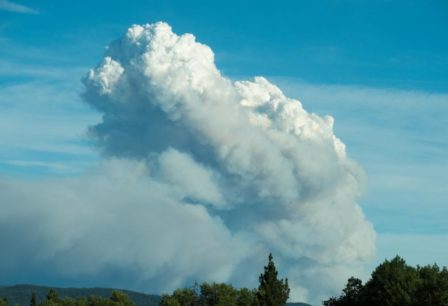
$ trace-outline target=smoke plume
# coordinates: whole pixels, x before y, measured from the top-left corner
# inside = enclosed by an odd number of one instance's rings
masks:
[[[347,157],[344,144],[333,134],[333,118],[306,112],[299,101],[285,96],[280,89],[263,77],[235,82],[223,76],[215,65],[213,51],[207,46],[197,42],[192,34],[176,35],[167,23],[132,26],[122,38],[110,44],[101,63],[84,78],[84,101],[102,114],[102,121],[88,129],[104,160],[98,167],[78,178],[35,182],[0,181],[2,212],[0,218],[1,242],[17,237],[7,253],[0,254],[0,268],[5,274],[15,272],[23,261],[40,266],[34,272],[41,273],[49,267],[62,279],[106,280],[109,284],[148,291],[166,291],[198,281],[230,282],[240,286],[254,286],[269,252],[273,254],[281,275],[289,278],[292,289],[292,300],[317,301],[339,289],[348,276],[359,272],[374,253],[375,234],[357,202],[364,185],[364,174],[358,165]]]

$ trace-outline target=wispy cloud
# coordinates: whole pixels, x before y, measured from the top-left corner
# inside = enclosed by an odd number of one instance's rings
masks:
[[[79,83],[79,78],[84,75],[88,68],[82,67],[59,67],[52,65],[53,66],[46,65],[17,63],[9,58],[5,59],[0,59],[0,77],[6,77],[10,78],[19,77],[27,77],[39,79],[50,80],[60,80],[65,77],[69,81]],[[71,77],[74,73],[80,76],[77,78],[71,79]]]
[[[436,263],[446,265],[446,259],[448,255],[448,248],[446,247],[448,243],[448,234],[380,234],[378,237],[378,248],[379,252],[378,257],[378,261],[372,264],[372,269],[378,262],[387,258],[389,259],[398,254],[404,257],[411,265],[423,265]]]
[[[39,11],[34,9],[20,4],[5,0],[0,0],[0,10],[4,10],[17,13],[30,14],[39,14]]]
[[[26,171],[28,171],[33,167],[33,172],[47,174],[59,175],[63,175],[80,174],[81,170],[92,166],[96,162],[92,161],[91,162],[85,161],[56,162],[41,160],[10,160],[1,163],[7,166],[8,165],[17,168],[17,167],[22,168]]]
[[[96,154],[91,149],[86,139],[86,127],[98,121],[98,115],[90,111],[88,107],[81,102],[78,94],[80,90],[81,69],[76,67],[60,69],[51,66],[25,65],[11,62],[0,69],[0,77],[4,76],[9,80],[3,83],[0,79],[0,140],[0,172],[17,175],[22,174],[26,175],[44,173],[62,175],[74,173],[73,169],[84,170],[91,161],[96,159]],[[60,168],[61,163],[66,166]]]

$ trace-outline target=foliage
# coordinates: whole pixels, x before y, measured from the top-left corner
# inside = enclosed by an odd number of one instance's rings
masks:
[[[215,283],[211,284],[207,283],[203,283],[200,287],[199,292],[193,288],[184,288],[175,290],[172,295],[166,295],[162,296],[161,306],[227,306],[231,305],[240,306],[255,306],[257,301],[255,291],[244,288],[240,289],[237,289],[230,285],[226,284],[219,284]]]
[[[37,306],[37,296],[35,292],[33,292],[31,298],[30,302],[30,306]]]
[[[323,302],[323,306],[448,306],[448,268],[440,268],[436,264],[420,267],[411,267],[401,258],[397,256],[391,260],[386,260],[373,271],[369,280],[363,285],[361,280],[354,277],[349,278],[339,297],[332,297]],[[271,253],[268,262],[259,278],[259,288],[251,290],[246,288],[238,289],[229,284],[205,283],[189,288],[176,289],[171,295],[164,295],[160,298],[153,296],[130,292],[134,295],[141,295],[146,302],[137,304],[141,306],[159,305],[164,306],[279,306],[286,305],[290,290],[288,284],[288,280],[278,279],[278,274]],[[22,296],[24,291],[29,293],[26,302],[20,305],[41,306],[135,306],[133,299],[124,292],[107,289],[52,289],[42,294],[42,287],[27,286],[0,287],[0,297],[5,292],[10,293],[0,298],[0,306],[15,305],[20,306],[17,302],[17,296]],[[103,296],[95,295],[85,296],[86,292],[102,293]],[[154,298],[158,299],[157,304],[151,304]],[[109,292],[108,298],[104,296],[104,292]],[[75,294],[69,296],[70,292]]]
[[[97,288],[91,289],[60,288],[56,289],[29,285],[19,285],[11,287],[0,287],[0,296],[6,296],[17,304],[35,306],[136,306],[153,306],[157,305],[164,306],[280,306],[285,305],[290,291],[287,279],[277,279],[278,274],[271,253],[267,264],[264,268],[264,272],[259,277],[260,284],[258,289],[236,288],[229,284],[217,283],[204,283],[200,285],[195,284],[192,288],[183,288],[177,289],[170,295],[166,294],[161,297],[148,295],[130,291],[122,292],[114,290]],[[5,299],[0,299],[0,306],[9,306]],[[302,303],[294,303],[289,305],[310,306]]]
[[[135,304],[125,293],[118,291],[113,291],[110,298],[106,298],[95,296],[85,297],[81,297],[76,299],[69,297],[60,298],[56,290],[51,289],[48,293],[45,299],[39,304],[37,304],[37,298],[35,293],[33,293],[31,298],[30,305],[49,306],[135,306]],[[0,304],[1,306],[5,306],[8,304],[4,305]]]
[[[196,292],[193,288],[183,288],[181,289],[176,289],[173,293],[172,295],[163,295],[161,301],[159,305],[164,306],[194,306],[199,305],[199,298]]]
[[[110,300],[111,304],[117,306],[135,306],[135,304],[129,297],[129,296],[124,293],[120,291],[114,290],[111,295]]]
[[[366,284],[363,290],[363,300],[366,305],[379,306],[390,306],[394,305],[407,306],[413,306],[414,297],[419,281],[418,274],[415,268],[408,266],[402,258],[397,256],[390,261],[387,260],[376,268],[373,272],[371,278]]]
[[[419,276],[419,283],[415,295],[415,305],[448,305],[448,271],[445,266],[442,270],[435,264],[431,266],[417,267],[417,272]]]
[[[202,283],[201,288],[200,304],[205,305],[215,306],[236,305],[237,295],[238,297],[238,291],[234,289],[231,285],[223,284],[213,284],[211,285],[207,283]]]
[[[241,306],[258,306],[259,304],[256,295],[256,290],[252,290],[245,288],[239,289],[239,293],[236,299],[236,305]]]
[[[278,279],[278,273],[274,263],[272,254],[269,254],[268,265],[264,267],[264,273],[261,274],[259,278],[260,285],[259,285],[257,293],[257,300],[261,306],[278,306],[285,305],[287,300],[289,296],[290,291],[288,283],[288,279]]]
[[[371,277],[363,287],[361,281],[355,278],[350,278],[341,296],[337,298],[333,297],[323,302],[323,306],[428,306],[448,306],[448,270],[445,268],[441,269],[436,265],[420,267],[414,267],[407,265],[405,261],[397,256],[390,261],[386,260],[373,271]]]
[[[360,294],[363,287],[362,281],[356,278],[353,277],[349,278],[345,288],[343,290],[343,294],[338,298],[331,298],[327,301],[324,301],[323,304],[325,306],[355,306],[360,304]]]
[[[59,298],[57,293],[56,290],[52,289],[48,292],[46,299],[41,303],[41,306],[57,306],[62,304],[62,302]]]
[[[5,297],[8,299],[9,305],[19,304],[22,306],[26,306],[31,304],[30,298],[34,292],[36,299],[36,306],[40,305],[44,301],[45,301],[50,289],[49,287],[29,285],[15,285],[17,286],[5,287],[0,287],[0,297]],[[79,303],[82,299],[87,303],[90,297],[96,297],[106,299],[110,298],[114,289],[108,288],[54,288],[60,298],[66,303],[71,302],[65,298],[70,297]],[[126,290],[120,290],[124,293],[138,306],[157,306],[161,300],[161,296],[152,295]]]
[[[237,289],[228,284],[207,283],[203,283],[198,290],[191,288],[176,289],[172,295],[163,295],[160,306],[280,306],[285,305],[288,298],[290,290],[288,284],[288,280],[278,279],[277,277],[278,273],[274,264],[272,254],[269,257],[268,265],[264,267],[264,271],[259,278],[260,284],[258,290],[252,290],[245,288]]]

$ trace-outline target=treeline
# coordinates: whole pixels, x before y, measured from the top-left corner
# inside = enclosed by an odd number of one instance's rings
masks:
[[[107,299],[111,297],[113,291],[117,290],[113,288],[65,288],[49,287],[25,284],[6,287],[4,286],[0,286],[0,298],[6,298],[10,306],[18,305],[25,306],[29,306],[32,293],[34,295],[38,304],[46,299],[50,290],[51,289],[55,290],[60,299],[64,299],[64,297],[70,297],[74,299],[85,297],[93,296],[105,298]],[[119,290],[120,292],[124,293],[138,306],[158,306],[161,300],[161,296],[126,290]]]
[[[37,297],[35,293],[32,294],[29,305],[32,306],[135,306],[135,303],[125,293],[118,291],[113,291],[110,298],[105,298],[97,296],[82,297],[76,298],[68,297],[60,298],[55,290],[51,289],[45,299],[39,303],[37,300]],[[0,300],[0,306],[8,306],[8,301],[4,298]]]
[[[289,296],[290,291],[287,279],[278,279],[278,274],[273,260],[272,253],[268,258],[268,263],[264,268],[264,272],[259,275],[259,285],[257,289],[251,289],[243,288],[239,289],[227,284],[211,284],[205,283],[188,288],[177,289],[170,295],[167,294],[162,296],[159,306],[285,306]],[[39,303],[35,292],[31,295],[29,306],[135,306],[135,304],[125,293],[118,291],[113,291],[109,298],[94,296],[73,298],[71,297],[59,297],[56,290],[51,289],[44,300]],[[0,306],[8,306],[8,302],[4,299],[0,299]]]
[[[407,265],[405,261],[398,256],[393,259],[385,261],[381,264],[372,272],[371,277],[364,285],[360,279],[353,277],[349,278],[347,284],[339,297],[334,297],[323,302],[323,306],[448,306],[448,271],[446,267],[441,268],[435,264],[421,267],[419,266],[415,267]]]
[[[257,290],[250,290],[246,288],[237,289],[230,285],[226,284],[212,284],[204,283],[200,285],[196,285],[191,288],[184,288],[175,290],[172,295],[163,295],[160,306],[164,306],[201,305],[224,305],[252,306],[257,304]]]
[[[353,277],[349,278],[347,283],[340,296],[331,298],[321,303],[325,306],[448,306],[448,271],[446,267],[440,269],[436,264],[420,267],[408,266],[403,259],[397,256],[393,259],[384,261],[373,271],[369,280],[364,285],[360,279]],[[227,284],[213,284],[205,283],[188,288],[177,289],[171,294],[162,295],[158,306],[286,306],[290,291],[287,279],[279,279],[272,255],[269,255],[268,263],[259,277],[259,285],[257,289],[237,288]],[[29,306],[135,306],[134,301],[125,293],[118,291],[113,291],[109,298],[94,296],[73,298],[69,297],[60,298],[53,288],[42,301],[38,301],[35,293],[31,296]],[[0,298],[0,306],[8,306],[8,301]],[[293,305],[307,305],[305,304],[289,304]]]
[[[248,288],[237,289],[230,285],[224,284],[213,284],[203,283],[202,285],[189,288],[177,289],[170,295],[163,295],[159,306],[285,306],[289,296],[290,291],[287,279],[278,279],[278,274],[271,253],[268,258],[268,264],[264,267],[264,271],[259,277],[259,284],[258,289],[246,289]]]

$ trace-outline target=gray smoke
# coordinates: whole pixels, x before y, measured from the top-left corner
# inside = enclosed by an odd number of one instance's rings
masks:
[[[292,289],[291,300],[318,301],[339,289],[349,275],[358,273],[374,253],[375,234],[357,202],[364,184],[364,174],[357,164],[347,158],[344,145],[333,133],[333,118],[306,112],[299,101],[284,96],[281,90],[264,78],[234,82],[222,76],[214,63],[214,55],[210,48],[197,42],[192,34],[175,35],[167,23],[132,26],[124,37],[110,44],[101,65],[90,71],[85,80],[84,100],[103,115],[103,120],[89,130],[104,158],[101,166],[79,178],[57,181],[0,183],[0,200],[3,212],[0,219],[3,234],[16,229],[18,224],[24,224],[16,234],[16,243],[9,252],[0,256],[1,263],[11,254],[21,254],[27,248],[33,247],[33,261],[44,267],[49,264],[60,277],[104,279],[113,274],[114,284],[150,291],[171,289],[197,281],[227,281],[242,286],[256,286],[257,278],[269,252],[273,253],[281,275],[289,278]],[[31,254],[10,258],[10,271]]]

